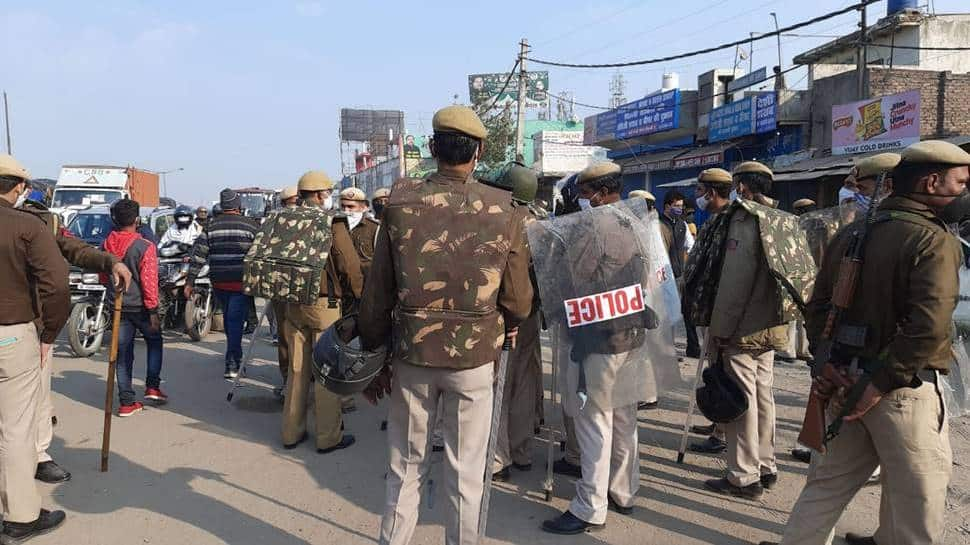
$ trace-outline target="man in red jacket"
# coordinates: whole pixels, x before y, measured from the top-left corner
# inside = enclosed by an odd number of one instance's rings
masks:
[[[139,212],[139,203],[130,199],[121,199],[111,206],[111,217],[115,227],[103,244],[104,249],[122,261],[132,273],[132,281],[129,288],[123,295],[122,318],[119,333],[117,376],[120,402],[119,417],[127,417],[143,409],[142,403],[136,401],[132,383],[132,370],[134,355],[134,338],[136,330],[142,332],[147,348],[147,367],[145,399],[160,403],[167,402],[167,397],[160,389],[160,373],[162,365],[162,340],[158,310],[158,264],[155,246],[137,232]]]

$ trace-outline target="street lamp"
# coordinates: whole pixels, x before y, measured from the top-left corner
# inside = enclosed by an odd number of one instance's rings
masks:
[[[774,21],[775,28],[777,41],[778,57],[778,63],[779,71],[783,70],[782,53],[781,38],[781,34],[779,28],[778,20],[776,12],[771,12],[770,14]]]
[[[167,179],[166,174],[184,171],[184,168],[180,167],[179,168],[162,171],[156,171],[155,173],[161,176],[162,178],[163,191],[164,195],[163,196],[167,197]]]

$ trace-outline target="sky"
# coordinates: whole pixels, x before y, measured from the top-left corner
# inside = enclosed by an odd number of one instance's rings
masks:
[[[305,170],[320,169],[340,178],[339,108],[403,109],[409,133],[430,134],[433,112],[455,100],[468,101],[467,74],[508,71],[514,63],[522,37],[529,39],[533,58],[585,63],[602,63],[658,57],[746,38],[750,32],[773,31],[772,10],[783,27],[852,4],[851,0],[622,0],[590,0],[458,2],[316,1],[85,1],[4,0],[0,13],[0,88],[8,93],[13,153],[35,176],[55,178],[62,163],[128,164],[155,171],[183,169],[167,176],[168,195],[190,204],[212,201],[222,186],[290,186]],[[659,89],[663,72],[678,72],[682,88],[695,90],[697,75],[716,67],[732,68],[736,52],[729,50],[669,63],[623,69],[628,101]],[[570,91],[577,102],[608,105],[610,81],[617,71],[529,67],[550,70],[550,92]],[[858,16],[850,13],[782,38],[784,65],[797,54],[829,40],[805,35],[837,35],[854,31]],[[775,40],[754,43],[754,68],[778,64]],[[935,0],[937,13],[966,11],[965,0]],[[789,86],[805,87],[804,69],[788,75]],[[870,7],[870,21],[885,14],[885,1]],[[582,118],[597,111],[577,106],[575,113]]]

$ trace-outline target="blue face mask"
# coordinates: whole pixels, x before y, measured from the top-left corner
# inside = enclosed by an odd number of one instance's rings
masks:
[[[683,208],[673,207],[669,210],[673,216],[681,216],[683,213]]]
[[[859,193],[855,193],[854,198],[858,207],[863,211],[867,211],[871,205],[871,197],[866,196]]]

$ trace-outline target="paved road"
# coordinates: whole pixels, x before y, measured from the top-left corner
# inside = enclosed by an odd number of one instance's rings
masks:
[[[52,451],[54,458],[74,473],[72,482],[55,486],[41,485],[46,505],[66,509],[69,521],[58,532],[32,541],[38,545],[229,544],[351,544],[375,542],[383,502],[387,444],[379,426],[384,410],[359,401],[360,410],[346,417],[347,431],[358,436],[355,447],[328,455],[318,455],[309,442],[288,452],[279,447],[279,404],[270,390],[278,383],[274,347],[259,341],[249,381],[230,406],[224,398],[230,384],[222,378],[222,334],[213,333],[205,342],[192,343],[177,334],[166,337],[163,385],[172,402],[126,419],[114,419],[109,474],[98,473],[107,354],[88,359],[71,358],[64,343],[55,351],[55,404],[59,422]],[[798,431],[808,380],[804,366],[779,364],[776,377],[781,485],[758,502],[727,499],[701,489],[703,479],[719,476],[723,463],[715,457],[689,456],[683,467],[674,462],[686,398],[684,389],[662,398],[660,410],[640,413],[642,485],[634,514],[626,518],[610,512],[606,531],[566,539],[542,533],[537,526],[566,507],[574,487],[566,478],[558,479],[552,504],[544,503],[540,487],[545,450],[537,444],[535,469],[530,473],[514,473],[512,482],[500,485],[494,493],[487,543],[546,544],[610,543],[619,545],[715,543],[721,545],[739,545],[778,537],[808,469],[786,455]],[[970,543],[970,424],[965,417],[952,423],[956,464],[949,509],[947,545]],[[879,487],[867,487],[838,526],[840,531],[872,531],[878,510]],[[435,510],[423,509],[414,544],[443,543],[440,486]],[[144,352],[138,343],[135,376],[144,378]],[[682,365],[683,377],[692,376],[693,359]]]

